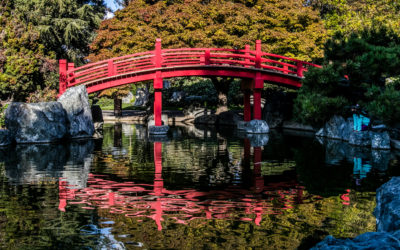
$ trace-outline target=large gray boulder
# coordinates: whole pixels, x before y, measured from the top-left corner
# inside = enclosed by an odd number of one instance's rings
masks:
[[[0,129],[0,147],[2,146],[6,146],[12,144],[13,140],[13,139],[10,132],[9,131],[9,130],[4,129]]]
[[[392,232],[396,231],[400,229],[400,177],[393,177],[390,181],[386,183],[377,189],[376,197],[377,203],[374,213],[377,221],[377,231],[380,232],[386,231],[387,232]]]
[[[67,132],[67,115],[61,104],[57,102],[35,103],[20,103],[16,102],[10,104],[7,109],[5,115],[5,124],[11,135],[17,143],[41,143],[58,141],[66,136]]]
[[[68,124],[68,134],[70,138],[79,138],[92,137],[94,133],[94,127],[91,110],[87,93],[85,85],[79,85],[81,86],[73,87],[68,89],[59,97],[58,102],[61,103],[67,114]]]
[[[266,121],[264,120],[251,120],[251,121],[246,123],[244,127],[244,131],[247,133],[256,134],[262,134],[269,133],[269,127]]]
[[[400,249],[400,233],[399,231],[393,234],[384,232],[371,232],[360,235],[353,239],[337,239],[330,235],[311,249],[316,250],[320,249],[333,250],[340,250],[363,249]]]
[[[351,133],[350,132],[349,140],[349,144],[357,146],[362,146],[364,147],[371,146],[371,135],[370,131],[355,131]]]
[[[138,88],[136,91],[134,106],[142,107],[146,106],[149,101],[149,90],[148,92],[147,88]]]
[[[389,149],[391,148],[390,143],[391,143],[389,133],[387,132],[380,132],[382,133],[376,132],[371,132],[371,148],[376,149]]]
[[[351,124],[353,122],[345,120],[343,117],[339,116],[333,116],[316,134],[316,136],[323,137],[332,138],[330,139],[348,140],[350,132],[352,131]]]

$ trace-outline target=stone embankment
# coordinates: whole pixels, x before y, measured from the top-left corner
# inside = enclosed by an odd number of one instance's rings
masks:
[[[49,143],[59,141],[63,139],[84,138],[92,137],[94,133],[94,126],[87,92],[85,86],[78,86],[69,89],[59,98],[57,102],[28,103],[13,102],[9,105],[5,113],[5,123],[7,130],[0,130],[0,145],[5,145],[15,141],[17,143]]]
[[[373,149],[391,149],[391,142],[389,134],[387,131],[380,132],[376,131],[353,131],[353,119],[351,118],[345,119],[340,116],[335,116],[330,119],[316,134],[317,137],[323,137],[340,140],[347,141],[351,145],[367,147],[371,147]]]
[[[400,249],[400,177],[393,177],[390,181],[378,188],[376,198],[377,204],[374,213],[377,222],[376,227],[377,232],[369,232],[358,236],[353,239],[337,239],[332,236],[327,236],[323,241],[319,243],[312,249],[316,250],[321,249],[394,249]]]

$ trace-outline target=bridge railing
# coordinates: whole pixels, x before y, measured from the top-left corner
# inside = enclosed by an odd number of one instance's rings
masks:
[[[68,68],[63,71],[60,60],[60,92],[61,90],[61,81],[65,81],[65,89],[80,84],[91,85],[100,82],[105,82],[111,78],[120,77],[131,74],[155,70],[159,70],[163,68],[205,66],[220,66],[262,69],[295,76],[302,78],[304,72],[310,67],[321,67],[314,64],[283,56],[262,52],[261,47],[261,41],[257,40],[255,50],[251,50],[249,45],[246,45],[244,49],[206,48],[161,49],[161,40],[157,38],[155,51],[148,51],[110,59],[94,63],[90,63],[80,67],[74,68],[73,65],[68,65]],[[65,78],[61,77],[63,73],[67,76]]]

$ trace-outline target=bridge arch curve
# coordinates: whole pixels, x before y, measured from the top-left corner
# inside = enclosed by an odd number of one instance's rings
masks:
[[[212,76],[229,77],[248,79],[242,87],[244,94],[244,121],[251,119],[250,96],[249,90],[253,91],[254,101],[253,119],[261,119],[261,92],[265,81],[295,88],[300,88],[304,72],[310,67],[321,67],[315,64],[261,51],[261,40],[256,41],[255,50],[251,50],[248,44],[244,49],[202,48],[161,49],[161,39],[156,39],[154,50],[110,59],[88,64],[75,68],[73,63],[69,63],[65,60],[59,60],[59,71],[60,75],[59,90],[60,96],[68,88],[78,85],[85,85],[89,94],[106,89],[124,85],[136,83],[148,80],[153,80],[153,86],[155,90],[154,117],[156,126],[160,126],[162,106],[161,92],[163,88],[163,79],[187,76],[199,76],[208,77]]]

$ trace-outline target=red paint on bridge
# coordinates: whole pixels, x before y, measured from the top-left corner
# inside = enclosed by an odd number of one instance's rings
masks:
[[[251,50],[249,44],[242,49],[208,48],[196,48],[162,49],[161,44],[161,39],[156,39],[155,50],[110,59],[94,63],[90,63],[80,67],[75,68],[73,63],[68,63],[64,60],[60,60],[59,68],[60,76],[59,94],[65,93],[66,89],[78,85],[85,85],[89,94],[91,93],[118,86],[140,82],[152,79],[156,93],[163,89],[163,79],[187,76],[208,76],[231,77],[253,80],[248,89],[254,90],[254,119],[261,119],[261,91],[264,85],[264,81],[291,87],[300,88],[304,72],[310,67],[321,67],[314,64],[283,56],[268,53],[261,51],[261,40],[256,41],[255,50]],[[162,109],[161,92],[155,95],[155,105],[156,126],[161,125],[161,115]]]

